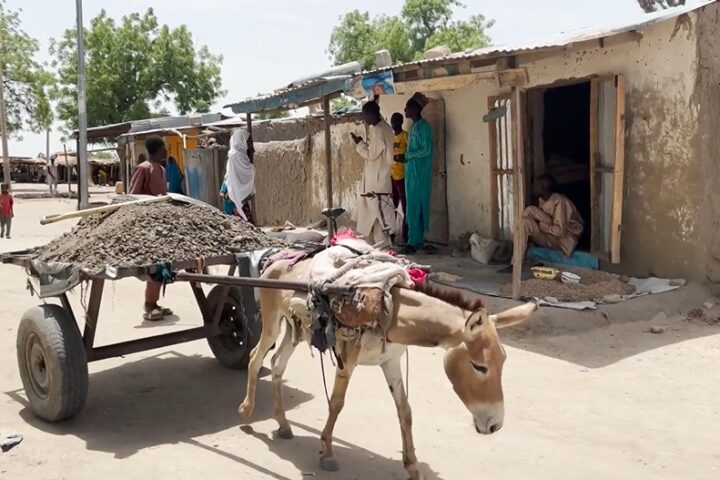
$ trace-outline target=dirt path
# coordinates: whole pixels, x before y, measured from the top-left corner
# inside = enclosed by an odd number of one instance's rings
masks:
[[[479,478],[528,479],[720,479],[719,327],[674,314],[698,307],[706,298],[700,289],[687,288],[676,296],[657,296],[647,303],[628,302],[599,312],[578,314],[546,309],[528,326],[506,333],[508,359],[505,372],[506,422],[502,432],[490,437],[476,435],[467,412],[455,396],[443,373],[441,350],[411,350],[411,392],[417,453],[428,479],[471,480]],[[272,440],[271,384],[266,375],[258,385],[258,408],[251,430],[241,430],[235,408],[244,394],[245,374],[220,368],[203,341],[91,364],[90,393],[85,411],[75,420],[52,426],[35,419],[25,406],[15,359],[15,337],[19,316],[36,301],[27,294],[22,270],[0,265],[0,296],[5,304],[0,319],[0,435],[19,433],[26,437],[20,446],[0,456],[0,479],[47,480],[247,478],[258,479],[404,479],[395,409],[379,369],[361,368],[353,378],[346,407],[336,429],[336,450],[342,471],[331,476],[318,469],[319,434],[327,413],[317,356],[313,359],[306,348],[298,348],[286,374],[288,416],[295,428],[296,438],[291,441]],[[199,314],[186,285],[169,287],[167,302],[180,316],[163,324],[148,326],[140,322],[143,285],[130,279],[107,287],[97,343],[102,344],[198,324]],[[38,226],[36,220],[42,214],[71,210],[73,203],[58,201],[18,202],[13,241],[0,241],[0,250],[14,250],[46,242],[71,225]],[[649,327],[659,320],[666,324],[665,334],[647,334]],[[648,319],[659,305],[669,313],[665,319]]]

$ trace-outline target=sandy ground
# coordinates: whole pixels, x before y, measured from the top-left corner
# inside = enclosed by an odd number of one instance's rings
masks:
[[[505,371],[506,420],[504,428],[494,436],[480,436],[472,429],[470,416],[456,397],[442,371],[442,351],[411,349],[410,400],[414,410],[414,429],[418,459],[428,479],[455,480],[486,478],[523,479],[720,479],[720,328],[700,320],[686,321],[685,314],[710,298],[701,288],[691,286],[673,294],[648,298],[586,314],[543,309],[528,325],[503,333],[509,356]],[[286,374],[288,416],[295,428],[294,441],[273,440],[271,385],[266,374],[258,386],[258,407],[251,430],[242,429],[235,410],[245,390],[245,374],[220,368],[202,341],[91,364],[90,392],[86,409],[75,420],[53,425],[37,420],[27,408],[17,368],[14,338],[21,313],[37,302],[25,290],[25,275],[18,267],[0,266],[0,297],[3,303],[0,323],[0,435],[23,434],[24,443],[0,457],[0,479],[195,479],[199,478],[298,479],[402,479],[399,429],[392,401],[379,368],[361,368],[353,377],[346,406],[336,430],[336,451],[342,470],[331,475],[318,468],[319,434],[327,414],[318,359],[305,348],[297,349]],[[97,342],[103,344],[199,324],[199,313],[186,285],[169,287],[166,302],[179,316],[160,325],[144,325],[140,320],[143,285],[128,279],[106,288]],[[72,210],[72,200],[17,201],[13,240],[0,240],[0,251],[15,250],[46,242],[72,225],[38,226],[39,215]],[[660,323],[667,328],[663,335],[648,334],[649,326]],[[79,290],[71,298],[80,313]],[[708,319],[717,318],[720,309],[705,312]],[[654,317],[661,309],[667,316]]]

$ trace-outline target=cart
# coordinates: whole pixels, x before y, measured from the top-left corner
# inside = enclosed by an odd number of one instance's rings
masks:
[[[89,384],[88,363],[119,356],[202,339],[206,339],[215,357],[223,366],[234,369],[247,369],[250,354],[260,337],[261,325],[255,300],[253,285],[263,284],[263,280],[250,278],[250,257],[246,254],[222,256],[192,262],[179,262],[171,264],[171,272],[177,272],[176,279],[189,283],[198,304],[204,325],[181,331],[102,346],[94,345],[105,282],[132,277],[143,279],[156,273],[161,266],[109,269],[100,274],[87,275],[75,268],[67,282],[44,289],[41,282],[47,279],[47,273],[40,272],[36,249],[0,255],[2,263],[20,266],[28,271],[30,289],[44,302],[26,311],[22,317],[17,334],[17,352],[20,375],[32,411],[39,417],[47,421],[56,422],[72,418],[80,412],[85,405]],[[82,331],[66,292],[86,280],[90,285]],[[207,276],[207,266],[228,266],[228,276]],[[219,281],[225,280],[225,285],[215,284],[206,296],[200,282],[213,278]],[[182,278],[184,271],[192,272],[197,277]],[[44,301],[53,298],[59,299],[59,304]]]

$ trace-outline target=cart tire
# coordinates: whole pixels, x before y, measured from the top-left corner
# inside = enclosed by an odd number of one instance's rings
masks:
[[[18,329],[16,346],[20,375],[31,409],[38,417],[51,422],[59,422],[73,417],[79,413],[85,405],[88,389],[88,367],[82,338],[77,325],[72,317],[59,305],[46,304],[30,309],[23,315]]]
[[[242,291],[239,287],[230,287],[226,299],[220,323],[221,327],[226,333],[208,338],[208,343],[215,357],[223,366],[233,369],[247,369],[251,352],[259,340],[261,333],[261,324],[258,318],[248,318],[244,313]],[[214,313],[221,301],[224,286],[219,285],[212,288],[208,295],[207,300],[211,318],[214,318]]]

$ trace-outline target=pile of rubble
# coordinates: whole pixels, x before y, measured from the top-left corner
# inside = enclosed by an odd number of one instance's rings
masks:
[[[103,270],[106,266],[119,267],[139,267],[168,262],[176,262],[221,256],[243,251],[252,251],[270,247],[283,247],[283,242],[268,236],[259,229],[236,217],[230,217],[213,208],[183,203],[167,202],[161,203],[127,205],[109,213],[91,215],[80,220],[75,228],[41,248],[39,261],[71,263],[90,270]]]

